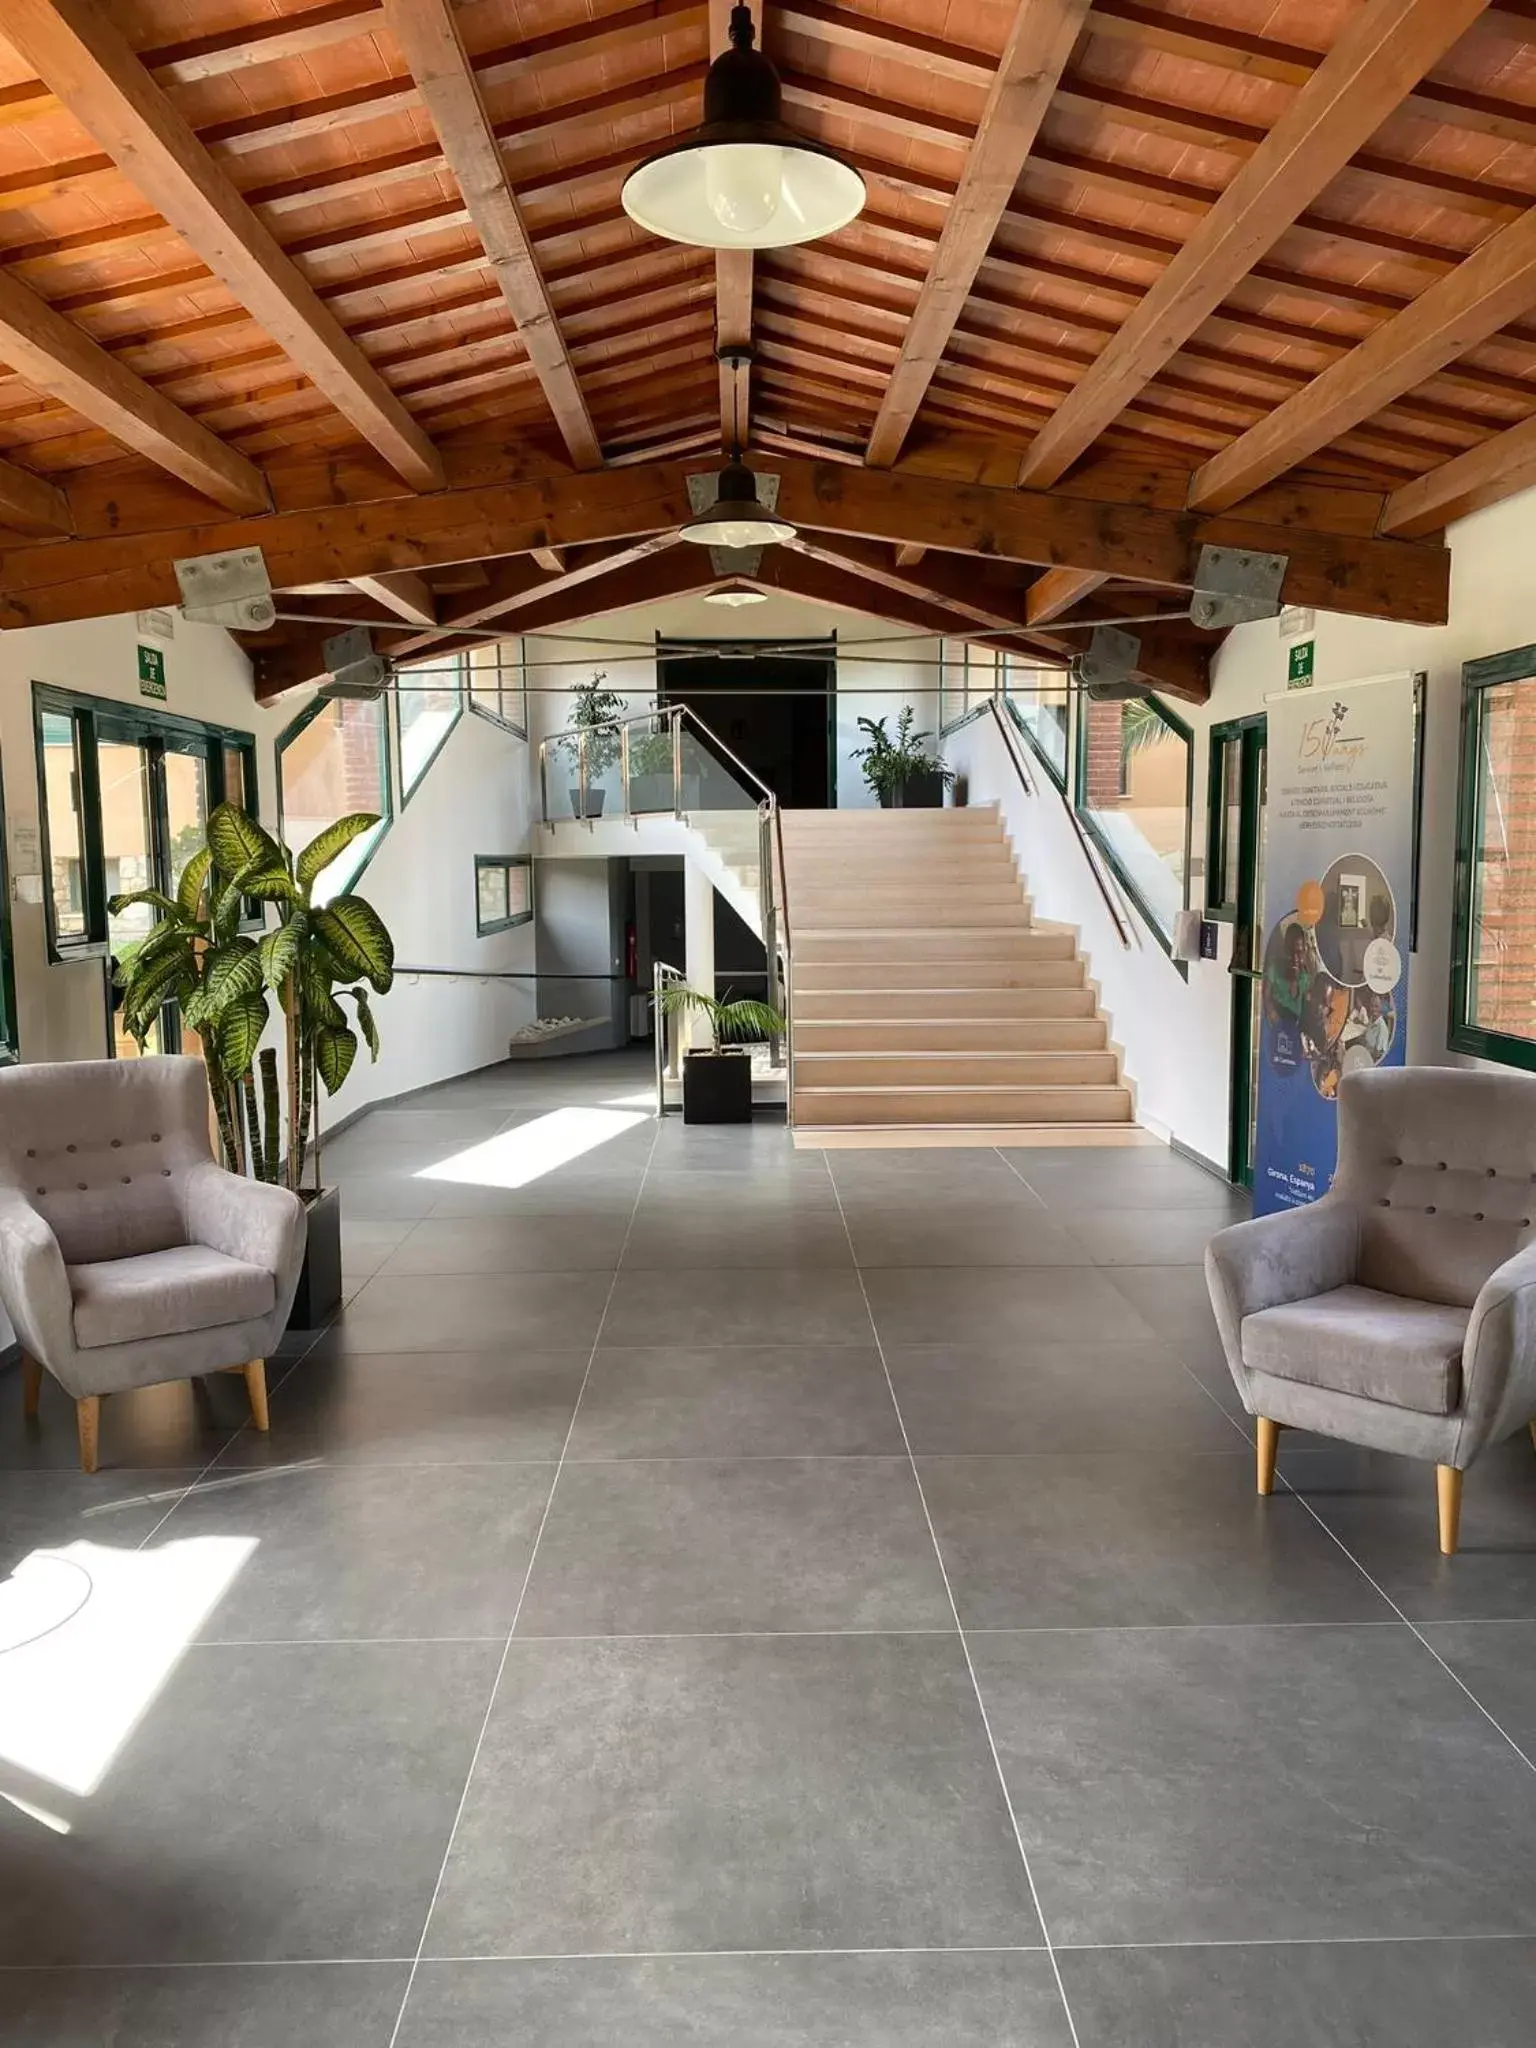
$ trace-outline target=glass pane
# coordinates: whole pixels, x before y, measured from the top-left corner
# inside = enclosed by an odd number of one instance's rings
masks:
[[[44,787],[50,859],[50,881],[56,938],[62,942],[87,938],[87,927],[73,719],[67,713],[45,713],[41,719]]]
[[[1059,670],[1029,669],[1010,661],[1007,670],[1007,699],[1058,781],[1064,784],[1067,770],[1069,700],[1067,675]]]
[[[248,754],[246,747],[226,744],[223,750],[224,801],[248,813],[252,807],[252,793],[247,784]]]
[[[444,661],[420,664],[400,671],[397,682],[398,717],[401,755],[401,786],[407,793],[414,789],[459,714],[461,700],[462,662],[457,655]]]
[[[98,741],[97,750],[106,895],[110,906],[112,897],[161,885],[154,868],[150,763],[148,749],[134,742]],[[108,949],[114,961],[129,947],[145,939],[158,919],[150,905],[134,905],[117,914],[108,911]],[[122,1029],[120,1009],[114,1013],[114,1045],[119,1058],[136,1056],[140,1048]],[[143,1048],[147,1052],[163,1051],[161,1030],[158,1022]]]
[[[1188,772],[1188,744],[1146,699],[1101,703],[1084,699],[1083,807],[1158,927],[1171,940],[1177,912],[1184,907]]]
[[[634,812],[672,812],[676,806],[672,722],[662,715],[652,720],[634,722],[629,727],[628,757],[629,777],[628,808]]]
[[[1241,822],[1242,740],[1238,734],[1217,741],[1215,815],[1212,820],[1211,867],[1205,887],[1209,908],[1231,910],[1236,906]]]
[[[1484,1030],[1536,1040],[1536,958],[1529,941],[1533,887],[1536,882],[1536,811],[1526,791],[1536,761],[1536,683],[1520,680],[1485,688],[1479,692],[1479,750],[1468,967],[1467,1022]]]
[[[209,809],[207,761],[204,755],[167,751],[164,758],[168,836],[169,878],[168,893],[174,895],[184,869],[194,854],[205,845],[205,826]]]
[[[506,921],[509,915],[508,872],[506,866],[482,865],[477,868],[478,919],[482,927]]]
[[[508,915],[515,917],[528,915],[531,910],[531,867],[526,864],[516,864],[506,870],[508,894]]]
[[[388,815],[383,701],[332,700],[282,748],[279,762],[280,796],[284,836],[296,853],[335,819],[356,812],[376,812],[382,824],[352,843],[344,855],[325,870],[316,887],[316,901],[325,902],[343,891],[357,874],[381,834]]]

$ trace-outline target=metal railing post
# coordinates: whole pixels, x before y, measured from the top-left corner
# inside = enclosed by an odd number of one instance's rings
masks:
[[[584,729],[578,733],[578,793],[580,816],[590,829],[591,825],[589,795],[588,732]]]
[[[626,720],[619,726],[620,748],[620,811],[627,815],[630,811],[630,721]]]
[[[539,744],[539,780],[541,809],[543,822],[551,826],[554,822],[550,815],[547,766],[548,762],[549,741],[546,739]]]
[[[669,708],[668,714],[671,726],[672,748],[672,770],[674,801],[674,816],[680,819],[683,815],[682,788],[682,730],[681,707],[674,706]]]

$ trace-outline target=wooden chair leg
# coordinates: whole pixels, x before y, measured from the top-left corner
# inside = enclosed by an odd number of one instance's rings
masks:
[[[1462,1496],[1463,1474],[1460,1470],[1441,1463],[1437,1468],[1437,1479],[1440,1551],[1449,1557],[1457,1553],[1459,1541],[1459,1526]]]
[[[1273,1491],[1281,1425],[1267,1418],[1259,1417],[1256,1421],[1257,1430],[1256,1449],[1257,1490],[1260,1496],[1270,1496]]]
[[[252,1423],[259,1432],[266,1432],[269,1428],[269,1413],[264,1359],[248,1362],[242,1369],[249,1400]]]
[[[91,1396],[77,1399],[76,1407],[81,1469],[88,1474],[95,1473],[98,1467],[98,1438],[101,1397]]]
[[[21,1360],[23,1380],[24,1414],[27,1419],[35,1419],[39,1412],[43,1373],[42,1365],[29,1355],[24,1353]]]

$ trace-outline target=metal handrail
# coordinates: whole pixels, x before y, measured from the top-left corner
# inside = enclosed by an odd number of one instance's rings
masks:
[[[545,822],[550,824],[548,797],[547,763],[551,753],[562,751],[575,756],[581,778],[579,787],[584,800],[588,788],[587,771],[588,742],[594,731],[614,731],[619,737],[623,800],[628,808],[630,732],[637,725],[654,729],[664,721],[672,728],[674,790],[681,792],[680,740],[684,720],[696,727],[709,746],[763,801],[776,802],[772,790],[705,722],[688,704],[676,704],[610,721],[599,727],[573,727],[545,736],[539,746],[541,802]]]
[[[678,1073],[677,1053],[678,1035],[664,1010],[663,995],[668,981],[680,984],[686,983],[685,973],[658,959],[653,961],[653,1038],[658,1118],[667,1114],[665,1085],[668,1075],[675,1079]]]
[[[1081,851],[1124,949],[1132,950],[1131,933],[1108,887],[1087,835],[1073,805],[1063,791],[1059,791],[1064,811],[1077,838]],[[1004,714],[1001,698],[996,695],[990,700],[990,708],[1005,745],[1005,751],[1027,796],[1035,793],[1025,772],[1017,741],[1009,719]]]

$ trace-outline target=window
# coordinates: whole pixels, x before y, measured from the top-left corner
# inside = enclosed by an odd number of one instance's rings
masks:
[[[522,638],[478,644],[469,651],[468,662],[469,698],[471,709],[521,737],[527,737],[528,723],[526,646]]]
[[[1536,768],[1536,647],[1468,663],[1464,676],[1450,1033],[1451,1048],[1527,1069],[1536,1069],[1536,804],[1530,780]]]
[[[1004,655],[1004,676],[1007,707],[1042,763],[1060,789],[1066,786],[1068,755],[1069,709],[1068,676],[1063,670],[1031,668],[1014,656]]]
[[[459,719],[463,706],[465,657],[458,654],[400,669],[397,676],[396,695],[402,797],[407,802]]]
[[[1078,812],[1156,936],[1171,949],[1176,915],[1186,904],[1191,797],[1191,744],[1188,730],[1151,697],[1096,702],[1085,693],[1080,697],[1076,799]]]
[[[321,830],[343,816],[361,812],[378,813],[380,825],[350,844],[342,856],[325,870],[316,886],[316,901],[324,902],[346,891],[356,881],[388,828],[392,815],[388,753],[388,729],[384,699],[316,699],[278,740],[279,824],[284,840],[296,854]]]
[[[527,857],[475,856],[477,930],[483,936],[530,921],[532,917],[532,868]]]
[[[109,700],[98,700],[37,685],[34,693],[50,957],[55,959],[114,951],[146,934],[154,914],[141,907],[114,919],[108,908],[110,897],[150,886],[172,894],[192,853],[202,844],[206,816],[222,801],[256,812],[259,808],[253,736]]]

